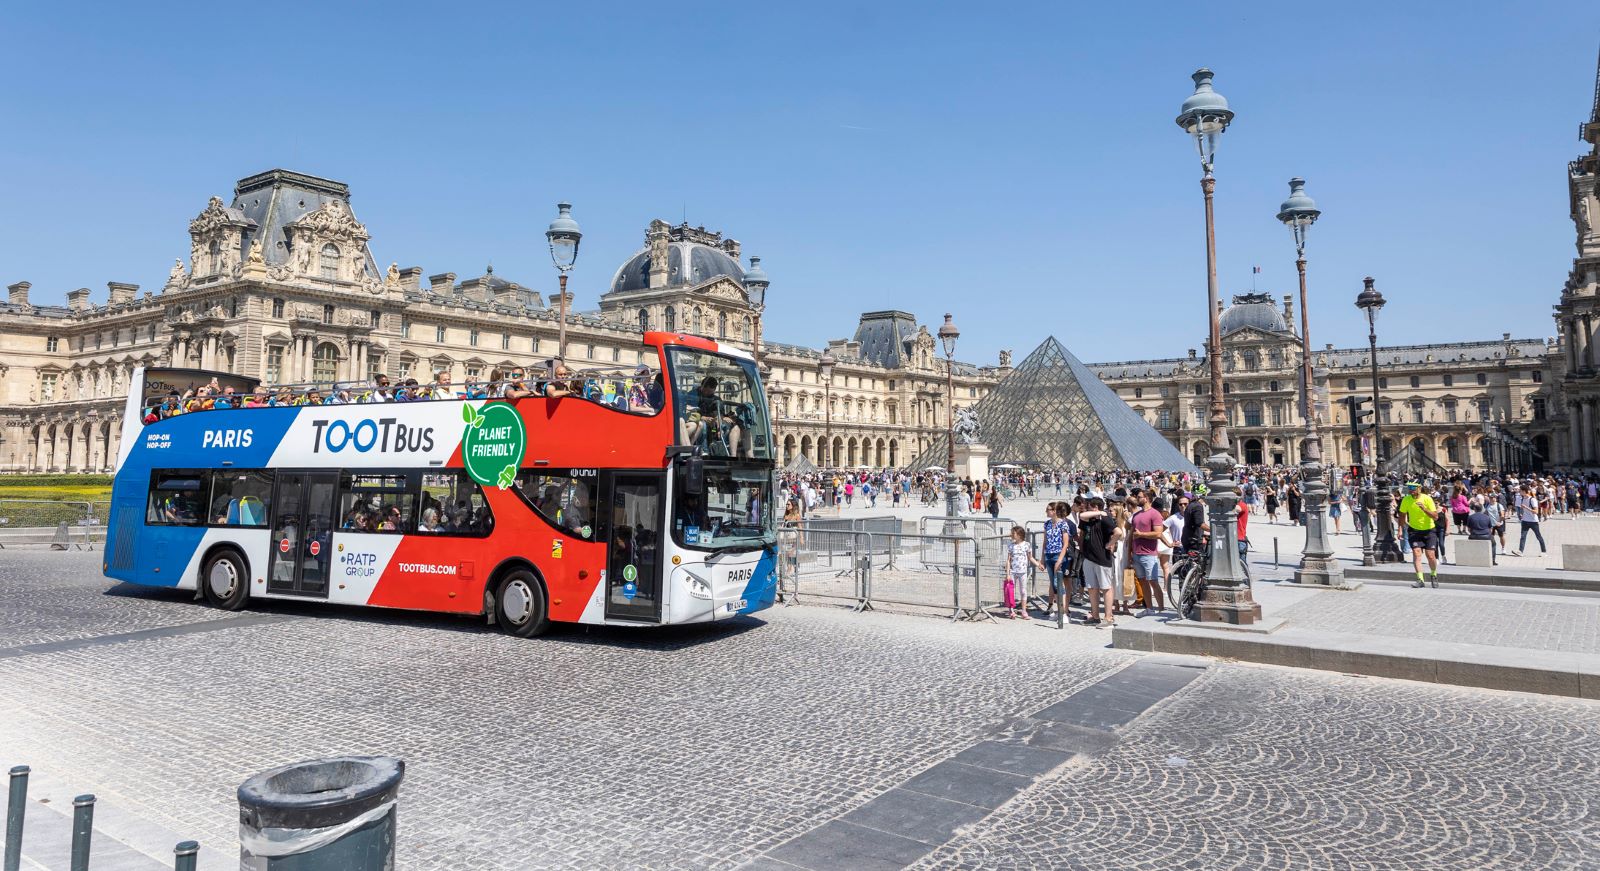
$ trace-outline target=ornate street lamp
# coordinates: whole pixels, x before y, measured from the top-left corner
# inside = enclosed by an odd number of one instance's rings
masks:
[[[1297,252],[1296,264],[1299,278],[1302,354],[1303,412],[1306,426],[1305,447],[1302,457],[1301,473],[1304,504],[1302,509],[1306,524],[1306,541],[1301,562],[1296,574],[1296,582],[1335,586],[1343,584],[1343,566],[1333,558],[1332,546],[1327,536],[1326,510],[1328,490],[1321,452],[1321,442],[1313,390],[1313,360],[1309,329],[1305,247],[1308,230],[1321,214],[1304,190],[1304,179],[1296,177],[1289,181],[1290,195],[1281,205],[1277,218],[1292,230]]]
[[[1210,475],[1206,497],[1210,530],[1210,564],[1205,595],[1196,607],[1199,621],[1250,624],[1260,619],[1260,606],[1254,602],[1242,570],[1237,545],[1236,509],[1239,499],[1238,487],[1233,477],[1234,459],[1228,452],[1227,420],[1224,412],[1213,201],[1215,180],[1212,172],[1217,144],[1235,115],[1224,98],[1212,89],[1213,71],[1202,68],[1192,75],[1196,90],[1183,104],[1176,123],[1194,137],[1201,160],[1205,213],[1210,347],[1208,353],[1211,388],[1209,436],[1213,453],[1206,463]]]
[[[1371,501],[1376,523],[1377,538],[1374,544],[1374,559],[1378,562],[1399,562],[1402,558],[1395,540],[1392,518],[1393,494],[1388,475],[1382,469],[1386,460],[1382,430],[1382,409],[1375,327],[1376,317],[1387,302],[1381,293],[1374,288],[1374,278],[1364,278],[1364,288],[1354,304],[1364,311],[1369,322],[1369,348],[1373,396],[1373,428],[1375,468],[1370,480],[1377,493]]]
[[[751,256],[749,269],[745,271],[744,282],[748,299],[756,316],[755,320],[752,353],[759,372],[761,367],[761,348],[762,320],[765,304],[765,295],[770,285],[770,280],[760,265],[761,257]]]
[[[819,466],[823,471],[829,468],[827,461],[828,453],[831,448],[831,382],[833,370],[837,362],[830,350],[824,350],[818,362],[821,379],[825,388],[825,431],[824,446],[819,452]]]
[[[575,264],[582,235],[578,224],[571,216],[571,203],[559,202],[558,215],[550,224],[546,233],[553,262],[559,273],[559,309],[558,358],[564,362],[566,354],[566,330],[569,300],[567,289],[568,274]]]
[[[953,520],[961,515],[958,504],[960,491],[955,474],[955,457],[953,431],[953,355],[960,332],[953,322],[953,316],[947,312],[944,316],[944,322],[937,332],[946,357],[947,367],[947,456],[945,490],[946,504],[946,534],[961,534],[960,524]]]

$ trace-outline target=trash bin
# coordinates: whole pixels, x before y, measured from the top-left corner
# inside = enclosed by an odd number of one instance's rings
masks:
[[[240,871],[387,871],[393,868],[396,828],[396,800],[404,772],[403,760],[389,757],[347,756],[286,765],[251,777],[237,789],[240,808]]]

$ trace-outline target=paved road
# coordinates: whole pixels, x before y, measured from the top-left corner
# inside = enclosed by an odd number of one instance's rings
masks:
[[[792,846],[819,828],[901,788],[921,802],[917,779],[1022,719],[1092,695],[1145,657],[1104,649],[1105,637],[1018,624],[952,624],[936,619],[815,607],[780,608],[734,624],[646,633],[568,630],[534,641],[506,638],[466,619],[279,605],[228,616],[178,596],[110,585],[98,576],[98,554],[4,551],[0,565],[0,744],[5,756],[116,805],[137,819],[200,839],[221,868],[236,847],[235,786],[256,770],[329,753],[388,753],[406,758],[400,866],[421,869],[785,867],[783,857],[822,868],[827,862]],[[972,812],[965,828],[921,842],[886,868],[919,859],[924,867],[1501,867],[1600,868],[1600,824],[1592,786],[1600,780],[1600,704],[1207,662],[1207,670],[1060,765],[1016,784],[1015,799],[985,806],[959,788],[945,799]],[[859,858],[836,867],[873,867]]]

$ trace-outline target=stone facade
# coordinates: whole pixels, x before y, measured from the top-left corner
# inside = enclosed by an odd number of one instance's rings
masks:
[[[1596,348],[1596,332],[1600,330],[1600,71],[1597,71],[1595,103],[1589,121],[1580,126],[1580,138],[1590,146],[1589,153],[1568,164],[1569,211],[1576,230],[1576,257],[1554,312],[1563,340],[1563,352],[1555,362],[1559,366],[1561,399],[1552,409],[1558,415],[1559,433],[1569,459],[1586,466],[1600,465],[1600,410],[1600,348]]]
[[[1508,333],[1495,341],[1378,347],[1380,411],[1387,457],[1410,443],[1444,467],[1485,467],[1484,423],[1504,421],[1508,428],[1538,442],[1549,463],[1556,406],[1553,361],[1560,348],[1542,339],[1514,339]],[[1285,297],[1280,311],[1266,294],[1244,294],[1222,313],[1225,405],[1235,458],[1250,464],[1295,465],[1301,463],[1306,431],[1301,386],[1302,345],[1293,325],[1293,297]],[[1191,350],[1185,358],[1106,363],[1089,367],[1197,465],[1208,455],[1209,371],[1206,358]],[[1327,344],[1313,356],[1313,385],[1325,465],[1336,466],[1371,460],[1369,439],[1365,458],[1350,435],[1345,396],[1372,396],[1371,358],[1367,347],[1339,349]]]
[[[423,268],[392,265],[380,274],[368,249],[369,232],[352,212],[344,184],[281,169],[240,180],[231,205],[214,196],[190,224],[189,261],[177,260],[159,292],[111,281],[103,304],[86,287],[68,292],[66,305],[35,305],[27,281],[14,282],[0,308],[0,471],[109,471],[115,463],[124,398],[135,366],[182,366],[235,372],[273,383],[368,381],[374,373],[423,379],[447,369],[456,383],[503,368],[549,360],[557,351],[558,313],[540,293],[492,273],[460,281],[451,272],[423,276]],[[820,383],[818,348],[765,344],[778,448],[785,463],[802,452],[815,459],[826,435],[838,464],[883,466],[904,463],[945,426],[945,365],[933,352],[933,337],[903,312],[865,314],[857,338],[829,343],[839,361],[830,386]],[[738,243],[713,232],[653,220],[646,231],[640,287],[618,277],[596,311],[568,315],[568,358],[576,369],[628,369],[641,361],[641,328],[695,332],[749,348],[758,317],[746,298]],[[1003,370],[955,364],[956,405],[968,405],[984,395]],[[886,319],[902,331],[895,348],[861,351],[862,330],[876,342]]]

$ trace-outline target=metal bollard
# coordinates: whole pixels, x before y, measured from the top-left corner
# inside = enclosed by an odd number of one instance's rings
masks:
[[[73,821],[72,826],[70,867],[71,871],[88,871],[89,866],[95,798],[93,794],[85,794],[76,797],[73,801]]]
[[[1279,539],[1275,536],[1273,540],[1274,544],[1274,559],[1273,563],[1275,568],[1279,567]]]
[[[26,797],[30,768],[23,764],[10,769],[8,802],[7,806],[3,871],[19,871]]]
[[[177,843],[174,849],[175,856],[174,865],[174,871],[196,871],[197,863],[197,856],[200,846],[198,842],[190,840]]]
[[[264,772],[245,781],[237,790],[240,807],[240,871],[389,871],[393,868],[397,821],[397,795],[404,773],[404,761],[391,757],[349,756],[292,764]]]

